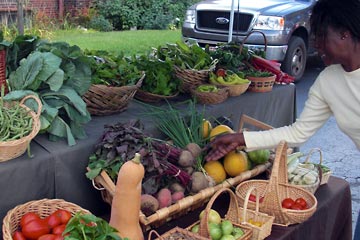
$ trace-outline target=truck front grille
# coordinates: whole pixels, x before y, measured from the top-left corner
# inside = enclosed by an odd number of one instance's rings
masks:
[[[230,23],[220,24],[216,22],[216,18],[225,18],[230,20],[230,12],[210,11],[197,11],[197,29],[204,31],[219,32],[228,32]],[[241,13],[235,12],[234,15],[233,33],[247,32],[248,31],[254,15],[247,13]]]

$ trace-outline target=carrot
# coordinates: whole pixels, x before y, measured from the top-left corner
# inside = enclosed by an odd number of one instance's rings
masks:
[[[112,203],[110,221],[110,225],[118,230],[120,238],[128,238],[132,240],[143,240],[144,238],[142,230],[139,221],[141,201],[141,186],[145,171],[143,166],[140,161],[140,154],[137,152],[132,160],[128,161],[122,165],[119,171],[114,195]]]

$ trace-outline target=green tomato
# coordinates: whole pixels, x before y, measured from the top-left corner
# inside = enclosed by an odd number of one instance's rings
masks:
[[[194,225],[191,229],[191,232],[198,233],[199,229],[199,224]]]
[[[270,154],[270,150],[266,149],[262,149],[260,150],[256,150],[248,152],[247,151],[248,158],[249,156],[250,161],[256,164],[262,164],[269,160]]]
[[[212,209],[211,208],[208,216],[208,221],[209,223],[213,223],[220,224],[221,222],[221,218],[220,214],[216,211]],[[204,215],[205,211],[204,213],[205,210],[204,210],[200,213],[199,217],[200,221]]]
[[[223,234],[222,235],[222,231],[221,228],[219,224],[211,223],[209,223],[209,233],[212,240],[220,240]]]
[[[232,222],[229,220],[223,220],[221,223],[221,228],[224,236],[225,235],[231,235],[232,232],[234,228]]]
[[[235,238],[236,239],[237,239],[244,235],[244,231],[239,227],[234,227],[232,234]]]
[[[238,239],[233,236],[234,235],[226,234],[228,235],[224,235],[219,239],[222,240],[234,240]]]

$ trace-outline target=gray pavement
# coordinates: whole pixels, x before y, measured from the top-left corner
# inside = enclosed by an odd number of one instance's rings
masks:
[[[354,233],[355,225],[360,209],[360,151],[358,151],[353,142],[343,133],[339,129],[333,116],[310,140],[300,147],[300,151],[307,152],[312,148],[317,147],[321,149],[323,154],[323,163],[331,168],[333,175],[344,179],[349,182],[351,188],[352,202],[353,232]],[[297,113],[300,114],[305,102],[309,88],[312,84],[319,73],[323,68],[321,64],[315,59],[310,59],[305,73],[303,78],[300,82],[296,83],[297,95]]]

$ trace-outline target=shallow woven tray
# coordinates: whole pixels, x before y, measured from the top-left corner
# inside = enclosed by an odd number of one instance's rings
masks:
[[[250,81],[249,83],[237,84],[227,85],[221,84],[217,84],[215,85],[220,86],[227,87],[229,90],[229,96],[239,96],[247,91],[251,83]]]
[[[91,115],[96,115],[100,116],[104,115],[108,115],[121,112],[127,109],[129,102],[134,96],[142,84],[145,74],[143,74],[136,84],[137,85],[121,86],[117,87],[113,86],[108,86],[99,84],[95,84],[91,85],[89,89],[82,97],[85,102],[87,106],[87,109]]]
[[[62,199],[43,199],[37,200],[32,201],[19,205],[12,209],[8,211],[6,215],[3,220],[2,233],[3,231],[3,240],[12,240],[12,234],[19,228],[20,222],[21,217],[25,214],[29,212],[34,212],[38,214],[42,219],[48,216],[52,213],[59,209],[67,210],[74,215],[75,213],[80,211],[86,213],[90,213],[90,212],[73,203],[68,202]]]
[[[140,89],[136,92],[135,97],[135,98],[141,101],[145,102],[154,103],[159,102],[163,100],[169,100],[174,98],[178,96],[179,92],[176,92],[175,94],[168,96],[155,94],[145,91],[141,89]]]
[[[256,176],[264,172],[272,165],[268,162],[257,166],[251,170],[246,171],[235,177],[226,179],[223,183],[216,185],[217,186],[207,188],[194,195],[189,195],[168,207],[162,208],[158,210],[153,214],[149,216],[145,216],[141,211],[140,214],[140,222],[143,227],[148,230],[152,227],[158,227],[173,219],[176,219],[204,205],[216,191],[222,188],[229,188],[235,186],[241,182]],[[115,184],[106,172],[103,171],[92,181],[94,188],[101,191],[101,194],[104,201],[110,205],[115,192]]]
[[[252,228],[248,226],[241,223],[240,218],[240,210],[236,195],[234,193],[231,189],[227,188],[221,188],[212,196],[207,204],[205,209],[203,210],[204,212],[203,217],[198,221],[186,228],[189,230],[197,224],[199,224],[199,229],[198,234],[203,237],[210,239],[210,231],[208,222],[209,214],[211,209],[216,210],[212,208],[214,203],[221,194],[227,193],[230,199],[228,208],[224,218],[221,219],[226,220],[230,220],[234,226],[240,227],[244,231],[244,235],[236,240],[251,240],[253,232]]]
[[[0,162],[2,162],[10,160],[20,156],[25,153],[32,139],[37,135],[40,130],[41,125],[40,121],[40,117],[42,108],[42,104],[40,100],[37,96],[33,95],[28,95],[23,98],[19,103],[21,107],[26,109],[33,119],[33,126],[32,130],[30,134],[17,140],[7,141],[0,141]],[[27,99],[34,99],[38,105],[37,112],[34,112],[24,104]],[[4,102],[6,107],[7,102]]]
[[[201,236],[188,230],[180,228],[181,227],[176,227],[166,232],[161,235],[154,230],[149,231],[148,240],[154,239],[153,236],[154,234],[157,238],[155,239],[160,240],[189,240],[193,239],[198,240],[207,240],[207,238]]]
[[[261,212],[274,216],[274,224],[286,226],[303,222],[312,216],[316,210],[317,206],[317,200],[312,193],[302,188],[289,184],[288,183],[287,168],[286,164],[287,156],[287,142],[281,141],[277,148],[274,162],[269,180],[248,180],[241,183],[236,187],[236,194],[238,197],[240,204],[244,204],[246,193],[251,187],[255,187],[263,198],[263,202],[259,204]],[[281,203],[283,199],[288,198],[296,199],[301,197],[304,198],[310,208],[303,210],[286,209],[281,207]],[[256,209],[256,203],[250,202],[248,204],[248,208],[254,210]]]
[[[196,99],[198,103],[203,104],[218,104],[224,102],[229,96],[229,88],[227,87],[218,87],[218,91],[216,92],[201,92],[196,90],[196,88],[191,88],[190,90],[192,97]]]

